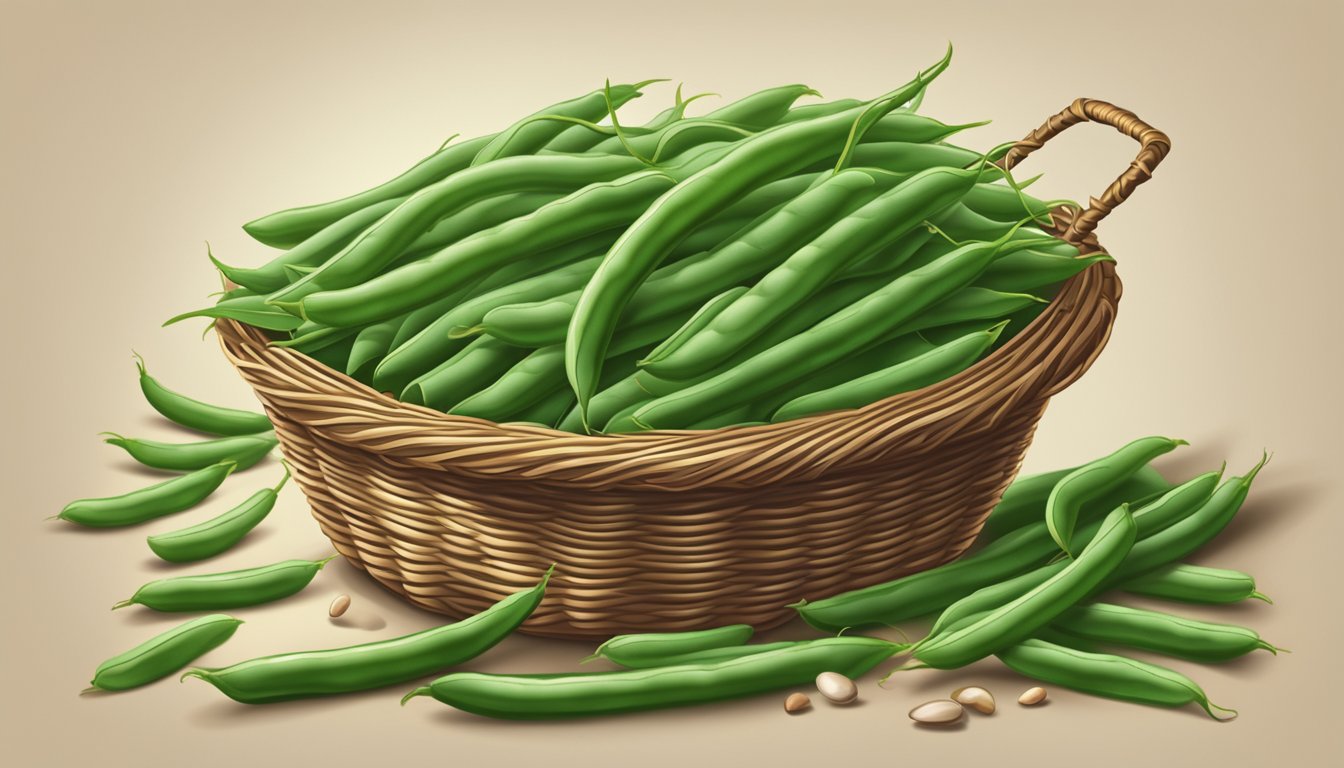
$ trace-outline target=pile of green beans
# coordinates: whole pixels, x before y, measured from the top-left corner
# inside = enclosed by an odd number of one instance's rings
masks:
[[[950,63],[950,52],[911,81],[874,99],[798,104],[817,92],[801,84],[770,87],[695,118],[678,88],[675,104],[643,125],[624,125],[619,111],[655,81],[604,87],[533,112],[495,134],[448,144],[392,180],[339,200],[272,213],[244,226],[258,241],[286,250],[260,266],[241,268],[210,258],[233,287],[215,305],[174,317],[230,318],[265,330],[275,344],[292,348],[400,400],[459,415],[597,434],[657,429],[706,429],[775,421],[852,408],[936,383],[970,367],[1021,330],[1069,278],[1109,256],[1089,254],[1043,233],[1038,224],[1053,205],[1028,196],[1007,173],[990,164],[1004,148],[978,152],[947,143],[955,134],[984,123],[949,125],[916,112],[925,90]]]

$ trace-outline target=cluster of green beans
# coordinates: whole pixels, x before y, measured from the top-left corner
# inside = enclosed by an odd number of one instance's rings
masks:
[[[800,685],[824,670],[860,676],[891,657],[907,654],[910,660],[898,670],[923,668],[956,669],[994,655],[1022,675],[1095,695],[1160,706],[1199,705],[1215,718],[1228,711],[1211,703],[1198,684],[1179,672],[1108,651],[1126,648],[1202,663],[1223,662],[1259,650],[1280,651],[1251,629],[1100,601],[1099,595],[1113,589],[1170,600],[1218,605],[1262,596],[1248,574],[1180,562],[1218,534],[1237,513],[1264,461],[1245,475],[1224,480],[1222,470],[1208,472],[1172,486],[1148,462],[1185,442],[1149,436],[1082,466],[1022,478],[1009,487],[987,521],[981,548],[954,563],[892,582],[796,606],[813,627],[840,635],[823,639],[752,643],[753,628],[738,624],[691,632],[622,635],[604,641],[586,661],[603,659],[623,669],[612,672],[531,675],[452,673],[408,693],[404,701],[422,695],[478,715],[514,719],[581,717],[708,702]],[[886,626],[924,615],[938,616],[925,637],[912,644],[854,635],[854,628]],[[1074,557],[1061,552],[1058,539],[1077,544]]]
[[[619,109],[650,84],[611,85],[541,109],[496,134],[448,144],[391,181],[340,200],[273,213],[244,226],[259,241],[287,250],[258,268],[236,268],[211,258],[232,286],[216,305],[177,317],[230,318],[266,330],[273,338],[396,398],[457,415],[596,433],[707,428],[785,420],[863,405],[940,381],[975,364],[1033,320],[1066,280],[1108,256],[1087,254],[1042,232],[1038,224],[1052,205],[1032,198],[990,162],[1003,148],[982,154],[947,142],[970,125],[948,125],[915,112],[926,88],[949,64],[950,53],[912,81],[874,99],[797,104],[817,92],[800,84],[766,89],[694,118],[678,88],[676,103],[642,126],[622,125]]]

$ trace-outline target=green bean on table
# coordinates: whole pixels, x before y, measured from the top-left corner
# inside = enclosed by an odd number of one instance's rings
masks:
[[[215,614],[201,617],[180,625],[104,662],[97,668],[89,688],[84,691],[120,691],[142,686],[172,674],[229,639],[243,622],[230,616]]]
[[[232,461],[223,461],[195,471],[118,496],[77,500],[67,504],[55,518],[85,526],[101,528],[118,527],[142,523],[163,516],[183,511],[200,503],[219,487],[237,465]]]
[[[602,715],[697,704],[765,693],[774,690],[812,683],[820,673],[830,671],[856,679],[905,647],[874,638],[840,637],[814,640],[771,651],[751,654],[719,662],[589,674],[547,675],[496,675],[468,672],[453,673],[408,693],[402,703],[416,696],[431,696],[443,703],[479,715],[512,719],[545,719]]]
[[[182,563],[196,561],[215,556],[231,548],[239,542],[271,512],[282,489],[291,475],[286,463],[284,475],[274,487],[259,490],[234,508],[212,519],[186,528],[147,537],[147,545],[159,557],[167,562]]]
[[[148,374],[143,358],[136,355],[141,390],[148,403],[164,417],[182,426],[203,432],[225,436],[254,434],[271,430],[272,425],[264,414],[221,407],[201,402],[169,390]]]
[[[161,612],[185,612],[243,607],[267,603],[293,595],[305,588],[325,565],[338,555],[333,555],[320,561],[288,560],[264,566],[219,573],[171,577],[150,582],[139,588],[133,596],[114,605],[115,609],[137,604]]]
[[[551,575],[550,569],[535,587],[514,593],[486,609],[462,621],[387,640],[334,649],[285,653],[252,659],[226,667],[190,669],[183,675],[205,680],[236,701],[253,705],[358,691],[400,683],[438,672],[479,656],[511,634],[539,606]]]
[[[1124,583],[1121,588],[1127,592],[1143,596],[1183,602],[1211,604],[1232,603],[1247,599],[1256,599],[1272,604],[1268,597],[1257,590],[1255,579],[1251,575],[1238,571],[1185,564],[1175,564],[1156,569]]]
[[[1206,622],[1165,613],[1106,603],[1091,603],[1071,608],[1052,623],[1054,627],[1087,640],[1110,645],[1121,645],[1182,659],[1206,663],[1226,661],[1259,650],[1267,650],[1277,655],[1279,649],[1263,640],[1254,630],[1236,625]]]
[[[278,442],[273,432],[227,437],[191,443],[167,443],[149,440],[128,438],[107,431],[104,442],[124,449],[130,457],[142,465],[154,468],[177,471],[197,470],[225,461],[233,461],[236,471],[247,469],[262,460],[277,446]]]
[[[744,645],[752,638],[754,631],[750,625],[734,624],[704,630],[677,632],[656,632],[620,635],[603,642],[589,658],[604,658],[624,667],[656,666],[661,659],[716,648]]]
[[[1065,647],[1037,639],[1028,639],[1014,646],[1000,650],[996,655],[1005,665],[1022,675],[1047,683],[1094,695],[1158,706],[1177,707],[1196,702],[1213,718],[1219,719],[1214,710],[1236,713],[1210,703],[1207,696],[1199,686],[1187,677],[1164,667],[1115,655],[1091,653]]]

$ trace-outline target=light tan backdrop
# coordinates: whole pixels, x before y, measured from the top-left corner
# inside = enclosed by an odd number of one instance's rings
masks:
[[[1341,748],[1338,714],[1341,520],[1339,370],[1340,4],[1335,2],[1002,4],[957,2],[597,3],[251,2],[4,2],[0,37],[0,133],[5,343],[3,471],[0,761],[13,765],[545,765],[1062,764],[1069,759],[1105,765],[1318,763]],[[125,695],[77,698],[97,662],[176,622],[141,610],[107,611],[142,582],[174,572],[155,562],[142,537],[217,513],[277,477],[274,465],[244,473],[200,510],[128,532],[82,532],[44,519],[71,498],[120,492],[153,479],[95,438],[99,429],[171,438],[138,397],[129,350],[143,352],[162,381],[202,397],[245,407],[256,403],[197,324],[159,330],[168,315],[200,305],[216,283],[202,241],[230,263],[259,263],[266,255],[237,226],[255,215],[368,187],[431,151],[451,132],[472,136],[603,81],[667,77],[730,99],[769,85],[804,81],[831,97],[877,95],[937,57],[949,38],[958,46],[953,66],[930,91],[925,111],[948,121],[995,119],[962,139],[980,148],[1016,138],[1079,95],[1128,106],[1174,137],[1174,150],[1155,178],[1100,229],[1127,286],[1112,343],[1090,373],[1050,406],[1026,463],[1034,471],[1096,456],[1136,436],[1161,432],[1193,442],[1162,465],[1172,474],[1251,465],[1267,447],[1276,454],[1240,520],[1199,560],[1252,571],[1277,602],[1189,612],[1253,625],[1294,654],[1255,657],[1214,668],[1173,665],[1195,675],[1219,704],[1241,709],[1240,721],[1217,726],[1194,709],[1172,712],[1054,692],[1049,707],[1025,711],[1011,701],[1026,684],[990,661],[959,673],[910,672],[882,691],[865,679],[861,706],[785,717],[779,697],[591,722],[521,725],[475,719],[423,699],[398,708],[400,688],[327,701],[244,708],[201,683],[168,681]],[[206,661],[222,664],[277,650],[356,643],[432,625],[436,619],[412,609],[338,562],[298,598],[236,613],[248,623]],[[1028,162],[1050,196],[1095,195],[1126,164],[1134,146],[1105,128],[1079,127]],[[248,543],[205,568],[240,567],[328,551],[293,489]],[[947,733],[917,731],[904,716],[911,705],[979,681],[1006,701],[1001,713]],[[473,666],[494,671],[571,669],[589,646],[513,638]],[[325,604],[342,590],[355,596],[346,622],[328,622]],[[653,87],[632,112],[648,114],[671,102],[671,86]]]

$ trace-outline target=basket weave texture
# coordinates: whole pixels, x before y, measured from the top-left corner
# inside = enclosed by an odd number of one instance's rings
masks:
[[[394,400],[294,350],[270,346],[264,332],[225,319],[216,324],[224,352],[261,400],[275,425],[283,451],[323,531],[344,557],[417,606],[462,618],[535,583],[552,562],[558,566],[544,601],[521,629],[531,634],[562,637],[606,636],[624,632],[691,630],[742,622],[765,630],[793,617],[791,602],[813,600],[931,568],[955,558],[967,548],[1018,468],[1048,400],[1081,376],[1106,344],[1122,289],[1112,263],[1102,261],[1071,278],[1039,317],[995,352],[955,377],[863,407],[763,426],[596,436],[449,415]],[[1098,221],[1147,178],[1170,146],[1165,135],[1112,104],[1080,99],[1025,138],[1003,163],[1011,166],[1067,126],[1090,120],[1112,125],[1144,145],[1135,163],[1084,213],[1054,212],[1053,232],[1088,252],[1100,249],[1093,232]]]

